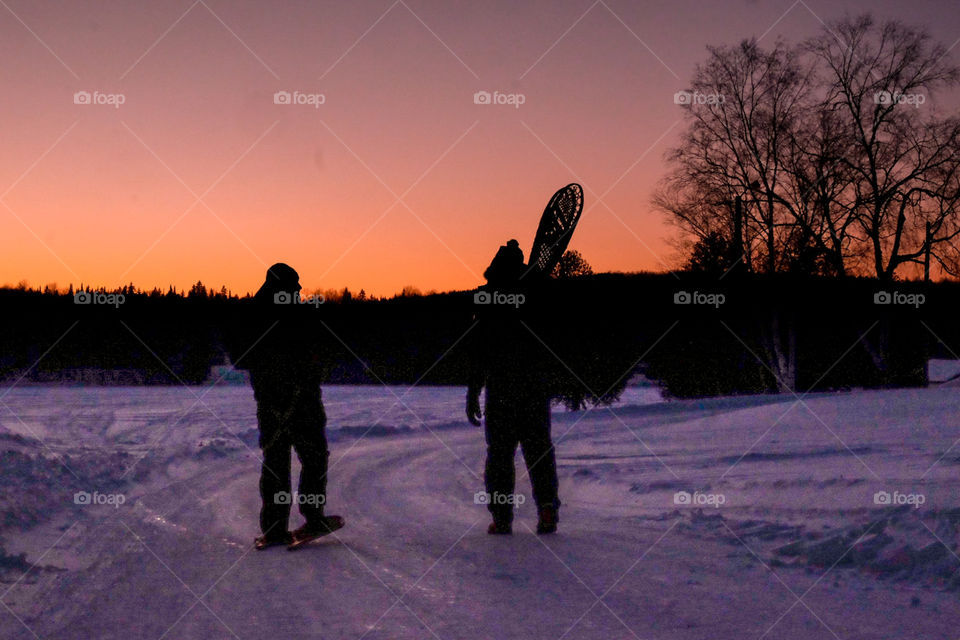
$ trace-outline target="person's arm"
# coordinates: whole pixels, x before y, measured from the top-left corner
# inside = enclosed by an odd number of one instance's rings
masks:
[[[480,402],[480,395],[485,383],[485,373],[482,334],[483,327],[479,325],[474,330],[474,335],[470,336],[468,344],[468,385],[466,399],[466,412],[469,422],[475,426],[481,426],[482,412]]]
[[[481,426],[481,422],[482,412],[480,404],[480,393],[483,386],[468,385],[466,404],[466,412],[469,422],[475,426]]]

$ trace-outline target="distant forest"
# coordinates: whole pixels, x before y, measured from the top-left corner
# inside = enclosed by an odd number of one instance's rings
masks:
[[[959,283],[881,282],[875,279],[732,272],[725,278],[690,271],[660,274],[592,274],[550,279],[538,294],[538,321],[529,328],[550,358],[555,395],[571,406],[617,398],[632,374],[642,373],[676,397],[919,385],[927,384],[926,361],[931,357],[955,358],[960,346]],[[60,292],[13,288],[0,289],[0,378],[4,383],[113,384],[209,384],[213,367],[229,365],[224,335],[245,318],[250,300],[221,291],[211,292],[199,284],[186,292],[142,292],[131,287],[91,292]],[[349,294],[304,307],[315,323],[327,384],[466,385],[468,343],[474,315],[474,290],[424,295],[409,292],[384,300]]]

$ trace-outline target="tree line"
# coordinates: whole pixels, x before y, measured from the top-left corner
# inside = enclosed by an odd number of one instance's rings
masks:
[[[734,394],[926,385],[928,358],[955,358],[960,348],[960,284],[954,281],[881,283],[874,278],[742,273],[719,281],[710,274],[686,272],[653,274],[597,274],[551,280],[543,284],[527,322],[544,352],[545,374],[556,397],[571,407],[617,399],[633,374],[641,371],[670,395],[685,397]],[[67,294],[0,288],[0,382],[80,384],[209,384],[212,370],[230,367],[228,337],[249,320],[252,300],[235,297],[133,294],[119,306],[100,301],[77,305]],[[469,364],[468,349],[477,305],[473,290],[374,301],[300,305],[314,331],[312,339],[327,384],[466,385]],[[85,372],[104,372],[102,379],[80,375]]]

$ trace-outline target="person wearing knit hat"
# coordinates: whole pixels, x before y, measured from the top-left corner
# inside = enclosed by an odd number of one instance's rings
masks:
[[[484,481],[487,507],[493,520],[488,529],[489,534],[511,534],[514,508],[522,501],[515,493],[515,474],[514,459],[517,446],[521,448],[530,478],[539,519],[537,529],[538,534],[554,533],[557,529],[559,501],[555,454],[550,435],[550,395],[543,377],[545,369],[543,347],[529,329],[537,289],[524,276],[528,271],[518,241],[512,239],[499,248],[484,276],[487,282],[474,296],[477,326],[470,342],[470,374],[468,384],[466,412],[470,423],[481,427],[481,417],[485,418],[485,435],[487,446]],[[481,412],[480,393],[486,388],[486,403]]]
[[[287,264],[277,262],[268,269],[264,283],[253,297],[253,323],[235,365],[249,370],[257,408],[259,443],[263,453],[259,486],[261,498],[260,524],[261,534],[254,542],[258,551],[279,544],[299,544],[343,527],[343,517],[324,515],[329,452],[325,432],[326,420],[320,388],[320,374],[312,348],[312,330],[305,315],[312,307],[300,304],[299,274]],[[297,494],[291,493],[291,449],[296,453],[302,465]],[[296,504],[306,523],[291,533],[287,527],[292,504]]]

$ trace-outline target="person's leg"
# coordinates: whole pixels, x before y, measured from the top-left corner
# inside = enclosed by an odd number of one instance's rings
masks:
[[[520,436],[523,455],[531,482],[534,500],[539,510],[545,507],[556,509],[560,504],[558,496],[558,484],[555,453],[550,434],[551,423],[549,399],[537,399],[528,404],[520,431]]]
[[[514,493],[515,475],[514,459],[518,441],[515,429],[516,417],[507,405],[490,399],[488,392],[486,408],[485,432],[487,447],[487,453],[485,469],[485,488],[489,499],[488,508],[497,524],[509,525],[513,519],[513,506],[508,503],[495,503],[495,498],[503,498]]]
[[[261,532],[268,537],[281,537],[287,533],[290,507],[291,490],[290,469],[291,442],[288,434],[280,422],[277,407],[268,406],[268,402],[260,401],[257,412],[260,431],[260,445],[263,456],[259,486],[262,503],[260,515]]]
[[[309,525],[318,523],[322,520],[324,513],[329,452],[325,434],[326,418],[322,403],[319,385],[315,389],[312,386],[303,390],[298,406],[296,419],[293,425],[293,445],[301,464],[301,470],[298,489],[299,497],[299,510]]]

